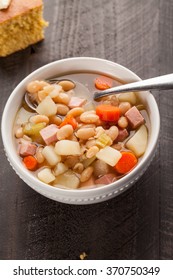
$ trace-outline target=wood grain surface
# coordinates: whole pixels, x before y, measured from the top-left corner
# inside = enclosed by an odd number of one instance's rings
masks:
[[[87,253],[89,259],[173,259],[173,90],[168,92],[154,92],[159,107],[161,118],[161,125],[160,142],[154,159],[150,167],[135,185],[119,196],[106,202],[93,205],[78,206],[59,203],[48,199],[35,192],[24,183],[15,173],[10,166],[4,153],[2,142],[0,148],[1,155],[0,166],[0,259],[79,259],[79,255],[83,252]],[[142,78],[147,78],[173,72],[173,1],[155,0],[146,1],[130,0],[90,0],[86,1],[78,0],[44,0],[44,16],[49,22],[44,41],[8,57],[0,59],[0,86],[1,92],[0,115],[13,88],[27,75],[39,67],[52,61],[68,57],[83,56],[88,56],[104,58],[121,64],[129,68]]]

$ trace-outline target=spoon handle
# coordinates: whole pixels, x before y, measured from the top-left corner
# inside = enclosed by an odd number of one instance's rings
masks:
[[[121,86],[113,87],[109,89],[94,93],[94,98],[95,100],[108,95],[122,92],[137,91],[141,91],[155,89],[173,89],[173,74],[169,74],[161,76],[160,76],[153,78],[152,78],[145,80],[140,81],[122,85]]]

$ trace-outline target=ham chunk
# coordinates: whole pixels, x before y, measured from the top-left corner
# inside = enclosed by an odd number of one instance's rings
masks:
[[[28,141],[24,142],[20,144],[19,145],[19,152],[20,156],[24,156],[35,155],[37,146]]]
[[[119,129],[119,133],[116,139],[116,142],[122,142],[127,138],[129,134],[127,130],[128,129]]]
[[[106,185],[111,183],[115,181],[116,181],[116,177],[115,174],[111,173],[107,174],[103,176],[96,180],[95,179],[95,184],[97,184]]]
[[[54,125],[56,124],[52,124],[50,125],[49,125],[41,130],[40,129],[40,134],[47,145],[51,144],[52,142],[57,141],[57,136],[58,126]]]
[[[135,129],[140,126],[140,125],[144,123],[144,119],[143,117],[139,111],[136,107],[137,106],[134,106],[128,110],[125,114],[125,115],[129,122],[132,128]]]
[[[69,102],[68,107],[71,108],[81,107],[86,103],[86,99],[81,98],[73,96],[73,98],[72,96]]]

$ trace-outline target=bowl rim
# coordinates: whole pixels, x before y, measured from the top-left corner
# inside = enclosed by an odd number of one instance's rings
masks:
[[[38,191],[36,185],[39,184],[43,191],[50,192],[51,194],[51,189],[55,190],[56,194],[61,196],[69,194],[68,196],[75,194],[75,195],[79,194],[83,196],[90,194],[90,196],[98,196],[98,191],[102,190],[104,193],[108,193],[114,189],[116,190],[122,186],[126,185],[126,181],[129,183],[133,181],[134,177],[135,179],[137,175],[140,175],[145,165],[147,165],[151,158],[151,153],[155,150],[158,140],[160,128],[160,116],[157,104],[155,99],[153,95],[149,92],[149,94],[154,106],[155,112],[157,114],[157,118],[155,122],[155,133],[156,131],[155,137],[150,145],[150,148],[148,154],[144,159],[140,165],[140,163],[129,173],[119,180],[110,184],[104,186],[100,186],[95,188],[81,189],[66,189],[56,188],[44,183],[40,181],[27,170],[26,170],[24,166],[22,170],[21,167],[15,159],[10,154],[9,148],[7,144],[7,137],[5,124],[8,116],[8,111],[11,106],[11,104],[17,93],[20,88],[30,80],[37,74],[43,72],[57,64],[62,63],[69,61],[75,61],[73,62],[82,61],[96,61],[104,63],[108,63],[110,65],[115,66],[122,70],[128,71],[132,76],[138,80],[142,79],[129,69],[119,64],[112,61],[100,58],[90,57],[74,57],[70,58],[66,58],[54,61],[44,65],[32,72],[28,75],[14,88],[7,101],[2,115],[1,127],[2,137],[3,142],[4,146],[8,159],[18,175],[22,177],[26,177],[29,182],[35,186],[33,188],[29,183],[30,187],[37,191],[41,193],[42,192]],[[27,182],[22,178],[27,184]],[[16,155],[17,158],[17,152]]]

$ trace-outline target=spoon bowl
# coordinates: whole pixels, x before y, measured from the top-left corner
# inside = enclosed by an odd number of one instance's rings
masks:
[[[57,84],[63,81],[69,81],[73,83],[74,83],[75,87],[75,91],[76,93],[79,97],[89,99],[91,94],[86,86],[85,87],[82,83],[70,80],[65,78],[61,79],[55,78],[45,80],[50,84]],[[38,106],[37,102],[36,102],[31,98],[29,93],[25,91],[24,100],[29,108],[34,111],[36,111],[36,107]]]

